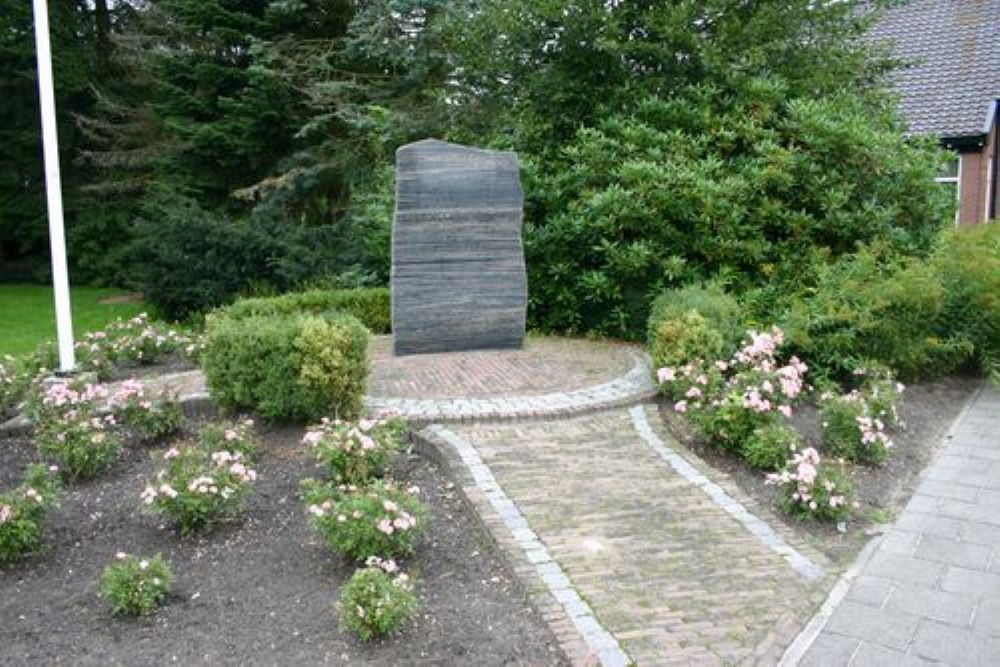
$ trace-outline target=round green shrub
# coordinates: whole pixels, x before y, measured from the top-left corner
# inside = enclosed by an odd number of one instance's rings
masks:
[[[743,335],[740,308],[736,300],[714,285],[692,285],[679,289],[666,290],[654,301],[647,326],[647,340],[654,367],[679,366],[695,359],[705,360],[725,357],[734,351]]]
[[[222,310],[227,315],[234,318],[261,316],[308,314],[320,314],[331,311],[337,311],[354,316],[374,334],[385,334],[391,331],[390,293],[388,288],[354,288],[352,289],[316,289],[300,292],[289,293],[278,296],[241,299]]]
[[[414,615],[418,603],[412,589],[412,582],[406,573],[394,574],[396,565],[391,561],[378,561],[370,566],[357,570],[342,589],[337,607],[339,612],[342,626],[354,632],[363,642],[391,634]]]
[[[255,410],[268,419],[296,419],[317,420],[326,414],[346,418],[355,416],[361,409],[368,369],[367,358],[368,330],[354,317],[338,313],[319,315],[253,315],[235,318],[223,312],[208,318],[204,349],[201,362],[211,394],[220,406],[232,410]]]

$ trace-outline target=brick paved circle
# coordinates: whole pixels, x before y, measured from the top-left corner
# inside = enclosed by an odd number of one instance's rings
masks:
[[[373,339],[369,347],[370,371],[368,394],[376,398],[440,399],[528,396],[575,390],[605,383],[627,373],[635,365],[628,346],[623,344],[567,338],[529,336],[522,350],[484,350],[400,356],[392,356],[390,336],[378,336]]]
[[[380,337],[374,340],[370,350],[371,367],[366,407],[374,415],[395,414],[417,421],[500,420],[574,415],[612,407],[635,404],[651,398],[655,393],[649,362],[641,348],[619,343],[548,337],[529,337],[523,350],[476,351],[396,357],[390,353],[390,337]]]

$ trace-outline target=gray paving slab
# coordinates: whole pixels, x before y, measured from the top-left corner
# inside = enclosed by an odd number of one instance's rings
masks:
[[[973,667],[1000,664],[1000,388],[984,386],[952,427],[941,451],[924,472],[915,494],[852,582],[849,589],[803,657],[802,665],[894,666],[944,664]]]

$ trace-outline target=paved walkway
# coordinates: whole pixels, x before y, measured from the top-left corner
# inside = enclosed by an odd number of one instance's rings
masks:
[[[945,447],[923,474],[921,484],[892,529],[882,538],[800,664],[831,666],[880,666],[945,664],[966,667],[1000,665],[1000,389],[989,387],[983,390],[950,430]]]
[[[654,407],[642,405],[558,421],[538,420],[516,423],[432,425],[418,434],[447,457],[477,509],[510,557],[575,664],[666,665],[774,664],[826,594],[830,578],[824,558],[778,527],[768,511],[741,494],[729,481],[678,445],[661,427]]]

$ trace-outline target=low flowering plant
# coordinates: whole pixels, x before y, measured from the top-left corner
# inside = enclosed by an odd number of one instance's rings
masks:
[[[872,417],[881,420],[887,427],[893,427],[900,424],[897,405],[906,387],[896,379],[895,374],[891,369],[879,364],[870,363],[857,368],[853,371],[854,377],[860,380],[859,390],[868,405],[868,411]]]
[[[398,419],[346,421],[324,418],[320,423],[309,428],[303,438],[303,443],[309,445],[317,459],[325,465],[334,481],[351,484],[363,483],[384,474],[388,465],[400,446],[404,430],[404,423]]]
[[[793,454],[781,471],[767,475],[766,483],[779,486],[783,493],[782,504],[785,510],[791,514],[822,520],[838,521],[846,519],[857,504],[852,500],[852,488],[843,473],[837,468],[823,461],[815,448],[806,448]]]
[[[887,425],[882,419],[872,416],[872,409],[864,394],[857,389],[845,395],[827,394],[822,395],[820,414],[824,446],[827,452],[853,461],[871,464],[878,464],[884,461],[894,444],[887,432]]]
[[[33,375],[27,363],[6,354],[0,360],[0,422],[15,415],[19,410],[32,380]]]
[[[58,479],[55,468],[48,469],[41,465],[35,464],[28,467],[18,488],[0,495],[0,564],[14,561],[37,551],[40,547],[44,521],[47,510],[57,504],[59,489]]]
[[[134,379],[124,381],[108,399],[108,406],[119,422],[133,430],[143,439],[158,439],[177,432],[183,423],[183,416],[176,400],[163,396],[150,396],[142,383]]]
[[[188,445],[179,447],[171,447],[163,456],[167,466],[158,472],[154,480],[147,484],[141,495],[144,504],[170,517],[185,535],[237,510],[258,476],[242,453],[223,449],[212,451],[200,445]]]
[[[372,558],[367,561],[365,567],[356,571],[342,589],[337,606],[342,626],[352,631],[363,641],[369,641],[375,638],[390,635],[415,615],[418,606],[416,597],[413,591],[413,581],[407,574],[399,572],[394,561]]]
[[[415,540],[427,521],[427,510],[418,497],[419,488],[412,486],[404,490],[391,481],[376,480],[364,487],[304,480],[302,484],[304,500],[313,526],[332,549],[357,561],[363,561],[373,556],[388,558],[412,554]]]
[[[741,452],[743,457],[751,467],[762,470],[778,470],[783,466],[790,455],[800,448],[800,440],[798,434],[792,427],[780,421],[776,421],[760,427],[756,429],[743,444]]]
[[[107,388],[96,384],[77,384],[61,381],[50,384],[44,388],[34,410],[35,424],[35,442],[41,455],[57,462],[63,475],[71,479],[90,478],[109,468],[117,457],[122,447],[122,439],[114,428],[117,422],[113,414],[104,414],[99,407],[107,397]]]
[[[202,345],[199,337],[151,321],[145,312],[129,319],[120,319],[108,325],[104,330],[88,334],[86,342],[99,348],[114,363],[153,364],[165,355],[177,352],[193,358],[199,353]]]
[[[198,434],[199,444],[205,449],[211,451],[226,451],[240,454],[245,462],[253,460],[256,449],[256,442],[254,438],[254,421],[249,418],[243,418],[236,421],[208,424],[201,429]]]
[[[110,604],[115,615],[141,616],[149,614],[166,599],[172,589],[173,575],[168,563],[158,554],[151,557],[142,557],[119,552],[111,563],[104,568],[99,595]]]
[[[656,372],[662,392],[672,400],[674,411],[686,415],[713,444],[746,455],[744,449],[755,433],[763,432],[773,436],[782,417],[791,418],[792,407],[803,391],[807,366],[794,356],[784,363],[778,361],[778,350],[785,340],[781,329],[774,327],[768,332],[749,331],[743,345],[730,359],[709,361],[694,360],[679,368],[663,367]]]

